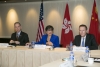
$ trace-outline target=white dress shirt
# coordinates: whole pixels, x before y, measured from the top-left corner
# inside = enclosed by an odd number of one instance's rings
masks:
[[[17,33],[18,38],[19,37],[21,32],[21,31]]]

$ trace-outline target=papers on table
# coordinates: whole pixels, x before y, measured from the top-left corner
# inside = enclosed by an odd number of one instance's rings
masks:
[[[44,44],[36,44],[31,46],[34,46],[31,48],[38,49],[48,49],[52,47],[53,46],[47,46]],[[26,46],[24,47],[28,47],[30,46]]]

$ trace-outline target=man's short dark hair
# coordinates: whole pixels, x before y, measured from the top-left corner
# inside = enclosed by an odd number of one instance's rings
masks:
[[[17,24],[21,25],[20,26],[22,25],[18,22],[16,22],[15,21],[14,26]]]
[[[82,24],[78,27],[80,28],[81,27],[85,27],[87,31],[87,26],[83,24]]]
[[[54,30],[53,26],[49,25],[47,27],[46,25],[45,31],[51,30],[52,32]]]

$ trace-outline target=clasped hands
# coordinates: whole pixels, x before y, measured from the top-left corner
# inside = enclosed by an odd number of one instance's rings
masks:
[[[53,44],[53,43],[49,41],[45,43],[47,44],[45,45],[52,46]],[[32,43],[26,43],[26,46],[30,45]]]
[[[45,43],[47,44],[45,45],[52,46],[53,44],[53,43],[49,41]]]
[[[20,42],[18,41],[10,40],[10,43],[20,44]]]

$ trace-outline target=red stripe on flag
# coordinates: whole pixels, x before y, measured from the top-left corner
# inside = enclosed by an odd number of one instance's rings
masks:
[[[39,24],[38,32],[36,41],[38,41],[36,42],[40,41],[41,38],[44,33],[44,25],[42,21],[40,21]]]

